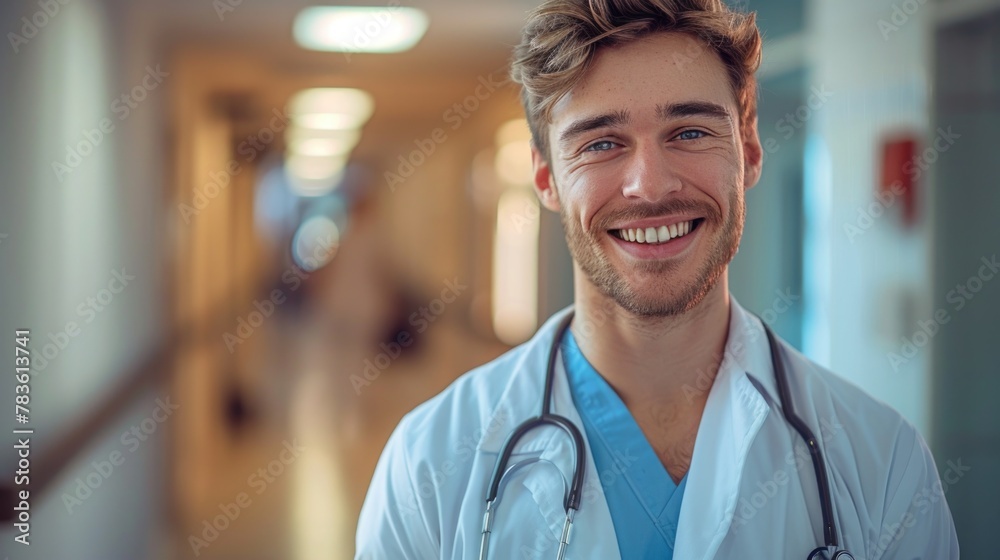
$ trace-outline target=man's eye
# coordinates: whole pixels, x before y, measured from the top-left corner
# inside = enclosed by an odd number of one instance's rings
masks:
[[[606,151],[612,149],[615,145],[615,143],[610,141],[605,140],[596,142],[586,147],[585,151]]]
[[[685,130],[676,137],[682,140],[694,140],[702,138],[707,134],[702,131],[698,130]]]

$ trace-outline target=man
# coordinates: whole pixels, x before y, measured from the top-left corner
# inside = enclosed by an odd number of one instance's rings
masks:
[[[530,341],[467,375],[402,419],[379,461],[359,522],[357,558],[516,558],[569,558],[787,559],[832,557],[844,548],[859,559],[958,559],[958,542],[934,462],[921,436],[894,411],[802,356],[783,342],[776,343],[795,411],[816,438],[824,461],[816,469],[801,436],[786,417],[764,325],[729,296],[727,269],[742,236],[745,193],[761,176],[762,152],[756,129],[755,80],[762,44],[753,16],[729,12],[719,0],[549,0],[532,14],[512,65],[533,134],[534,184],[543,206],[560,214],[574,261],[575,313],[568,331],[557,332],[569,309],[550,319]],[[568,536],[566,493],[575,466],[572,438],[550,426],[530,430],[517,442],[501,482],[498,505],[485,524],[483,515],[493,470],[506,438],[519,424],[541,413],[549,349],[558,346],[550,410],[575,424],[585,440],[583,496]],[[829,483],[831,527],[825,525],[820,479]],[[484,523],[491,537],[481,551]]]

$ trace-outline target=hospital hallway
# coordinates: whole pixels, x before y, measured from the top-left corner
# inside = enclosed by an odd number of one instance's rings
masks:
[[[379,455],[400,418],[463,374],[527,340],[549,316],[573,302],[573,267],[559,215],[542,208],[532,187],[531,136],[509,65],[526,16],[541,0],[360,0],[354,3],[307,0],[20,0],[0,3],[0,28],[8,40],[0,59],[0,334],[0,363],[15,364],[18,344],[30,351],[30,421],[6,416],[0,448],[0,558],[12,560],[347,560],[353,558],[358,516]],[[956,464],[969,466],[941,489],[951,507],[964,559],[992,559],[1000,488],[1000,417],[995,408],[1000,372],[994,353],[1000,332],[1000,219],[1000,160],[995,156],[1000,119],[1000,0],[730,0],[727,4],[756,13],[765,40],[758,80],[758,130],[765,157],[762,178],[747,194],[747,221],[738,254],[728,270],[731,295],[802,353],[897,409],[927,440],[942,476]],[[19,498],[17,439],[30,432],[30,500]],[[21,393],[11,373],[0,386],[4,408]],[[31,546],[18,543],[19,523],[30,528]]]

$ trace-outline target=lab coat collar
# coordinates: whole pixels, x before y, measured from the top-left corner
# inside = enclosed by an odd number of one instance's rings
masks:
[[[730,528],[738,500],[740,482],[753,440],[771,408],[778,400],[767,340],[762,324],[731,297],[730,324],[722,362],[715,380],[705,389],[709,394],[700,424],[687,482],[675,547],[675,558],[712,559]],[[478,446],[478,451],[497,454],[510,433],[522,422],[539,414],[547,360],[558,324],[572,310],[572,305],[554,314],[523,347],[515,359],[510,379],[488,421],[499,428],[487,431]],[[588,443],[584,502],[576,520],[577,532],[582,532],[589,546],[607,546],[604,557],[618,560],[617,540],[599,476],[594,466]],[[564,517],[562,509],[562,487],[547,477],[524,477],[523,484],[531,493],[552,533],[559,535]],[[517,453],[541,452],[541,458],[556,460],[567,473],[570,467],[561,461],[570,456],[571,447],[565,435],[554,429],[538,429],[536,437],[525,437],[517,447]],[[557,359],[551,410],[582,427],[582,421],[574,405],[561,359]]]
[[[776,406],[780,401],[771,360],[770,349],[764,327],[760,318],[746,310],[730,294],[730,323],[727,341],[724,351],[724,362],[727,358],[732,361],[735,371],[747,374],[771,406]],[[779,346],[783,343],[779,339]]]
[[[776,395],[766,335],[760,322],[731,298],[730,324],[723,359],[710,389],[699,426],[680,515],[674,554],[676,558],[707,560],[714,558],[731,527],[739,496],[741,480],[749,459],[751,445],[770,411],[770,395]]]
[[[498,425],[498,429],[486,431],[477,449],[486,452],[499,452],[508,435],[517,425],[541,412],[541,396],[544,392],[545,368],[556,330],[561,322],[573,309],[572,304],[552,315],[524,345],[514,363],[510,379],[496,407],[485,425]],[[576,423],[581,422],[572,400],[560,359],[556,363],[557,369],[551,411],[565,416]],[[540,438],[526,438],[524,442],[533,441],[529,446],[525,446],[524,451],[542,450],[550,437]],[[524,398],[527,394],[538,398]],[[536,442],[535,439],[546,440]]]
[[[500,427],[494,430],[487,430],[477,449],[488,452],[498,452],[510,431],[523,421],[540,413],[541,399],[525,399],[523,395],[541,395],[543,391],[546,363],[556,329],[561,322],[575,307],[571,305],[552,315],[525,344],[520,355],[515,361],[510,379],[497,405],[484,425]],[[779,401],[766,335],[761,320],[746,310],[730,295],[730,322],[720,375],[727,370],[723,365],[731,364],[732,370],[749,376],[771,406]],[[572,400],[560,359],[557,363],[555,383],[566,387],[566,391],[553,390],[552,411],[563,415],[576,422],[581,422]],[[546,441],[541,441],[529,449],[542,449]],[[707,384],[702,390],[709,390],[714,384]]]
[[[498,428],[486,432],[478,447],[479,452],[498,453],[511,432],[522,422],[540,414],[547,359],[558,325],[573,308],[570,306],[554,314],[525,345],[521,354],[514,362],[511,378],[487,424]],[[610,560],[621,560],[614,525],[585,434],[585,475],[581,506],[576,516],[567,559],[583,558],[575,551],[585,550],[588,556]],[[561,535],[565,519],[564,502],[565,486],[554,477],[554,471],[538,469],[534,474],[522,478],[524,488],[529,492],[554,539],[542,539],[540,546],[551,546],[554,555],[554,543]],[[515,454],[539,454],[539,459],[552,462],[563,473],[571,473],[574,455],[570,438],[560,430],[547,427],[534,430],[521,439],[515,449]],[[555,366],[551,412],[565,417],[582,431],[583,423],[574,405],[560,351]]]

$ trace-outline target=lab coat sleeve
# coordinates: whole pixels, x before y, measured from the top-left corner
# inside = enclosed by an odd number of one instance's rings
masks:
[[[378,462],[361,511],[357,529],[355,560],[418,559],[431,559],[440,557],[439,548],[427,524],[427,520],[431,514],[427,509],[430,504],[423,504],[416,491],[406,446],[406,417],[390,437]]]
[[[878,537],[871,547],[869,557],[875,560],[911,560],[916,559],[959,560],[959,547],[952,517],[946,499],[947,485],[957,483],[966,468],[961,462],[948,461],[944,477],[947,481],[943,486],[934,460],[924,440],[911,425],[906,424],[897,441],[896,451],[889,477],[884,515]]]

